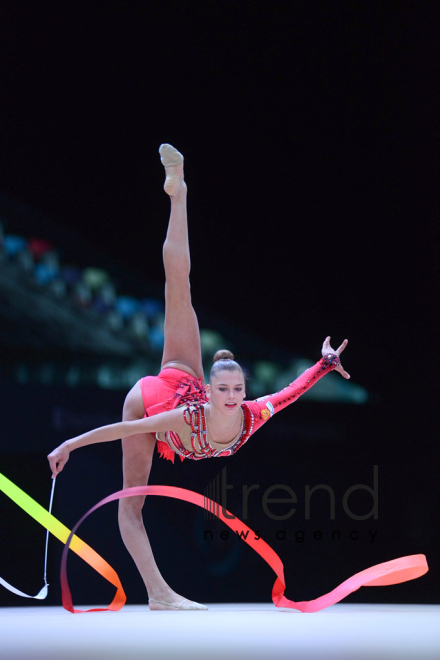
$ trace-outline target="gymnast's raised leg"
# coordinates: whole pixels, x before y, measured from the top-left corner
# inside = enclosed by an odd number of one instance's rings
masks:
[[[189,278],[190,266],[186,203],[187,188],[183,176],[183,160],[178,152],[166,145],[161,146],[161,159],[166,168],[167,179],[164,186],[171,199],[171,211],[166,239],[163,248],[163,258],[166,278],[165,293],[165,336],[162,368],[172,367],[183,370],[198,378],[203,377],[203,373],[198,322],[191,301]],[[144,496],[121,499],[119,507],[119,522],[122,538],[142,577],[148,592],[150,609],[206,609],[205,607],[186,599],[172,590],[162,576],[155,561],[142,519]],[[156,441],[153,433],[135,435],[122,440],[124,488],[147,485]],[[127,395],[123,411],[123,420],[132,420],[142,418],[144,414],[140,380]]]

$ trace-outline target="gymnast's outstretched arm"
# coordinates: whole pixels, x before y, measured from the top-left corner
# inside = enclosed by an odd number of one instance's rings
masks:
[[[272,416],[295,401],[318,382],[325,374],[333,370],[338,371],[344,378],[349,379],[350,375],[345,371],[340,361],[340,355],[344,350],[348,343],[346,338],[336,351],[330,346],[330,337],[328,336],[324,341],[322,347],[322,358],[313,366],[301,374],[296,380],[277,392],[259,398],[254,401],[248,401],[247,405],[255,415],[254,432]]]
[[[175,431],[177,434],[182,429],[184,422],[182,409],[178,409],[172,410],[149,417],[131,421],[124,421],[100,427],[70,439],[63,443],[48,455],[49,464],[52,471],[53,478],[57,476],[62,470],[68,459],[71,451],[92,444],[117,440],[123,437],[127,437],[141,433],[154,433],[160,431]]]

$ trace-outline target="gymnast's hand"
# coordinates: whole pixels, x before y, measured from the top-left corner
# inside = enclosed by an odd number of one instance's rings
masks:
[[[324,356],[330,353],[337,355],[339,357],[344,350],[347,344],[348,344],[348,340],[346,338],[336,351],[331,347],[330,342],[331,336],[327,336],[323,343],[322,350],[322,355]],[[350,375],[344,370],[340,363],[334,370],[337,371],[346,379],[350,379]]]
[[[52,478],[54,478],[61,472],[69,458],[70,452],[64,442],[63,444],[58,447],[51,452],[47,457],[52,471]]]

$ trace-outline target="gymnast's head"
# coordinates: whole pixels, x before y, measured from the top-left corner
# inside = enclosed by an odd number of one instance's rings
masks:
[[[212,406],[227,414],[232,414],[238,411],[245,396],[245,375],[242,368],[234,359],[234,355],[229,350],[220,350],[215,353],[211,369],[209,383],[207,389]]]

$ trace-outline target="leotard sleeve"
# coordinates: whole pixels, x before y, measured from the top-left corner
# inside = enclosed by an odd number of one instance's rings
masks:
[[[253,401],[247,401],[246,404],[252,412],[255,420],[255,424],[253,432],[272,417],[275,413],[281,410],[295,401],[315,384],[327,373],[335,369],[340,363],[338,356],[334,354],[328,354],[322,358],[313,366],[308,369],[295,380],[286,387],[278,392],[261,397]]]

